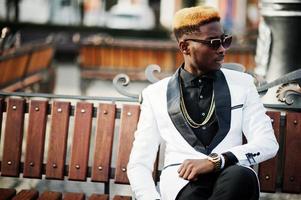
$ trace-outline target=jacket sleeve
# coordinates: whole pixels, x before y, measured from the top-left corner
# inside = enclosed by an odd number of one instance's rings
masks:
[[[132,189],[135,195],[138,200],[149,200],[160,199],[160,196],[156,189],[154,181],[152,175],[154,164],[157,154],[159,145],[161,140],[151,104],[147,95],[145,89],[142,94],[143,102],[141,105],[141,111],[139,120],[135,134],[135,138],[130,156],[129,161],[127,168],[127,173],[130,183]]]
[[[263,105],[261,101],[253,81],[253,77],[248,77],[248,84],[247,95],[243,109],[243,113],[242,128],[244,134],[247,140],[247,144],[242,145],[234,147],[228,150],[235,155],[238,160],[239,164],[248,166],[256,164],[262,162],[275,156],[278,150],[279,146],[275,137],[273,129],[271,123],[271,119],[266,114],[266,110]]]

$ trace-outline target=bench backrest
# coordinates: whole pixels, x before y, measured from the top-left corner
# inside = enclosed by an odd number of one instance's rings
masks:
[[[19,177],[23,172],[23,177],[41,179],[44,173],[46,179],[50,179],[63,180],[66,175],[68,180],[77,181],[86,181],[88,177],[94,182],[98,182],[109,183],[109,179],[115,179],[116,183],[128,184],[128,180],[126,174],[126,168],[133,138],[140,111],[139,105],[123,105],[121,110],[114,104],[101,103],[94,107],[93,103],[85,102],[77,102],[75,107],[69,102],[57,101],[49,102],[45,100],[31,100],[27,101],[21,98],[0,99],[0,121],[4,131],[0,136],[3,141],[3,150],[1,162],[1,176]],[[119,135],[116,166],[115,168],[111,167],[112,151],[115,126],[115,121],[120,121],[117,125],[119,129]],[[71,143],[71,148],[70,156],[67,157],[68,143]],[[70,130],[73,130],[72,136],[68,137]],[[20,159],[23,153],[25,159]],[[47,131],[49,134],[46,141],[46,135]],[[23,138],[27,139],[23,145]],[[26,123],[25,131],[22,129]],[[25,144],[25,148],[21,147]]]
[[[268,192],[275,192],[276,190],[281,188],[281,192],[296,193],[301,193],[301,173],[298,171],[301,167],[300,152],[301,154],[301,113],[293,112],[286,112],[284,116],[279,112],[271,112],[271,111],[267,113],[271,118],[276,137],[279,143],[280,147],[276,157],[264,162],[259,165],[259,177],[261,185],[261,191]]]
[[[126,169],[140,112],[140,106],[136,104],[124,104],[118,109],[114,103],[100,103],[95,107],[93,103],[87,102],[77,102],[75,106],[70,102],[66,101],[26,100],[21,98],[0,99],[0,127],[3,123],[4,132],[0,135],[2,141],[4,137],[1,165],[1,176],[19,177],[22,172],[24,177],[41,179],[44,173],[47,179],[63,180],[65,176],[72,181],[86,181],[89,176],[93,182],[103,182],[107,188],[110,179],[114,179],[115,183],[128,184]],[[301,167],[301,162],[299,158],[301,154],[301,113],[287,112],[285,116],[278,112],[267,112],[272,119],[276,135],[281,147],[276,157],[259,165],[259,176],[261,184],[261,191],[274,192],[280,186],[284,192],[300,193],[301,178],[299,171]],[[117,141],[117,155],[113,155],[112,151],[115,129],[119,129],[119,137]],[[68,145],[71,141],[71,147],[70,156],[67,156]],[[23,137],[26,137],[25,150],[22,146]],[[24,149],[24,162],[21,162],[22,149]],[[113,156],[116,156],[116,163],[111,162]],[[67,136],[72,129],[72,137]],[[25,135],[23,128],[27,124]],[[48,140],[45,139],[48,131]]]
[[[0,87],[3,91],[10,92],[22,89],[27,86],[40,81],[43,79],[43,72],[49,69],[54,53],[54,48],[53,44],[49,43],[41,44],[27,45],[22,48],[18,49],[14,52],[0,57]]]

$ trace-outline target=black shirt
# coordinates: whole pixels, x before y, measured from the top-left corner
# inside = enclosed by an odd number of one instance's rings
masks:
[[[210,73],[202,75],[198,77],[188,72],[182,67],[180,70],[181,86],[186,109],[189,115],[195,122],[199,123],[203,121],[208,113],[210,106],[213,93],[213,82],[215,78],[215,72]],[[219,128],[217,118],[215,112],[214,112],[208,123],[203,126],[199,128],[195,128],[191,127],[194,133],[204,146],[208,147],[216,134]],[[236,156],[231,152],[226,152],[222,154],[225,159],[225,167],[232,165],[238,162]]]
[[[199,123],[203,122],[207,115],[208,114],[212,98],[213,90],[213,85],[214,73],[203,75],[199,77],[193,75],[185,70],[186,69],[181,68],[180,74],[181,80],[181,84],[185,106],[188,113],[191,119],[196,122]],[[194,133],[197,137],[204,145],[205,147],[209,146],[213,138],[216,134],[218,130],[218,123],[215,114],[214,112],[209,121],[204,125],[198,128],[191,127]]]

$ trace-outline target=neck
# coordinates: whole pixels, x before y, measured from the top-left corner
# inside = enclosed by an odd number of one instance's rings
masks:
[[[192,74],[196,76],[201,76],[201,75],[205,74],[205,72],[200,70],[198,67],[193,67],[188,63],[185,62],[184,67],[185,70]]]

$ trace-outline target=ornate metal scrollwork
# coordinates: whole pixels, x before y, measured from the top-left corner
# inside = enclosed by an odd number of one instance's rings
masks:
[[[256,83],[258,93],[263,96],[271,88],[276,86],[281,85],[277,91],[276,95],[279,101],[287,104],[288,105],[292,105],[297,96],[301,96],[301,87],[300,89],[301,81],[301,69],[298,69],[283,76],[269,83],[268,83],[261,77],[253,73],[251,73],[255,80],[255,85]],[[113,78],[113,84],[116,90],[121,94],[128,97],[133,98],[139,100],[139,94],[134,94],[129,92],[125,90],[130,83],[130,79],[128,75],[124,74],[119,74]],[[148,81],[152,83],[159,81],[159,79],[154,75],[154,71],[161,72],[161,68],[158,65],[152,64],[147,67],[145,71],[145,75]],[[245,71],[244,67],[238,64],[234,63],[225,63],[222,67],[242,72]]]
[[[152,83],[154,83],[158,81],[160,80],[156,77],[155,77],[154,73],[156,70],[159,74],[161,71],[161,70],[160,66],[155,64],[150,64],[152,65],[148,65],[145,71],[145,75],[148,81]]]
[[[128,75],[124,74],[119,74],[115,76],[113,80],[113,85],[117,91],[119,93],[125,96],[132,98],[139,99],[139,103],[141,98],[139,94],[135,94],[128,92],[125,90],[128,85],[129,85],[130,81],[130,79]],[[145,70],[145,75],[148,81],[152,83],[159,81],[159,80],[154,74],[155,71],[160,72],[161,72],[161,69],[159,65],[151,64],[150,66],[149,64]]]
[[[265,93],[267,92],[269,88],[280,85],[285,84],[296,82],[298,82],[300,85],[301,79],[301,69],[299,69],[292,72],[288,73],[277,79],[269,83],[267,83],[261,86],[257,87],[257,90],[260,94]]]
[[[130,81],[130,79],[128,75],[124,74],[119,74],[115,76],[113,80],[113,85],[118,92],[123,95],[128,97],[133,98],[139,99],[139,95],[137,94],[133,94],[129,92],[128,92],[124,89],[129,85]]]
[[[292,83],[288,84],[284,84],[278,88],[277,93],[276,91],[276,96],[279,101],[282,102],[286,103],[288,105],[292,105],[294,102],[295,97],[297,96],[301,97],[301,88],[299,84],[297,83]]]

